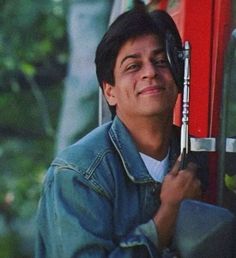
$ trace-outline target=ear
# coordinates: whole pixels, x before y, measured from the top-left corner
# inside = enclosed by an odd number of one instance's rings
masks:
[[[110,106],[115,106],[117,104],[116,97],[116,90],[115,86],[113,86],[110,84],[106,82],[103,82],[102,88],[103,86],[103,92],[105,97],[107,101]]]

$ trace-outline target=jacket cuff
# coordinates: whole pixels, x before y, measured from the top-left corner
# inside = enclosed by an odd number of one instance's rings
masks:
[[[147,223],[139,225],[136,229],[131,232],[125,239],[120,242],[120,246],[123,248],[129,248],[131,247],[145,245],[147,248],[151,257],[155,257],[156,254],[157,256],[158,248],[158,235],[157,230],[155,224],[153,220],[149,220]]]

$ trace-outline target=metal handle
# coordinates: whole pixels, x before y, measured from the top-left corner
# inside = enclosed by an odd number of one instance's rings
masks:
[[[181,144],[180,142],[181,150],[180,148],[182,154],[185,150],[186,154],[187,154],[189,150],[188,147],[188,131],[189,111],[189,95],[190,75],[190,45],[188,41],[187,40],[184,44],[183,56],[184,60],[184,82],[183,91],[182,116],[181,135]]]

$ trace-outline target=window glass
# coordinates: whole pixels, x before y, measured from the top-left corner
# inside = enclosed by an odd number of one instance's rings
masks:
[[[228,208],[236,214],[236,151],[235,153],[236,147],[236,86],[236,12],[236,0],[234,0],[233,2],[232,19],[232,31],[230,40],[228,44],[227,54],[225,59],[224,76],[223,93],[222,114],[221,139],[225,141],[226,147],[226,152],[220,154],[220,158],[222,159],[220,162],[220,174],[224,176],[224,185],[223,196],[222,194],[224,206]]]
[[[225,76],[224,87],[228,87],[224,90],[226,90],[226,103],[224,103],[226,106],[226,133],[227,137],[236,136],[236,71],[236,28],[232,33],[230,42],[229,43],[228,55],[227,55],[225,67]]]

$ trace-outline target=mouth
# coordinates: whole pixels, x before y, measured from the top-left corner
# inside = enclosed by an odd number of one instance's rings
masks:
[[[146,87],[142,89],[137,93],[140,95],[153,95],[162,93],[165,89],[164,87],[158,86],[150,86]]]

